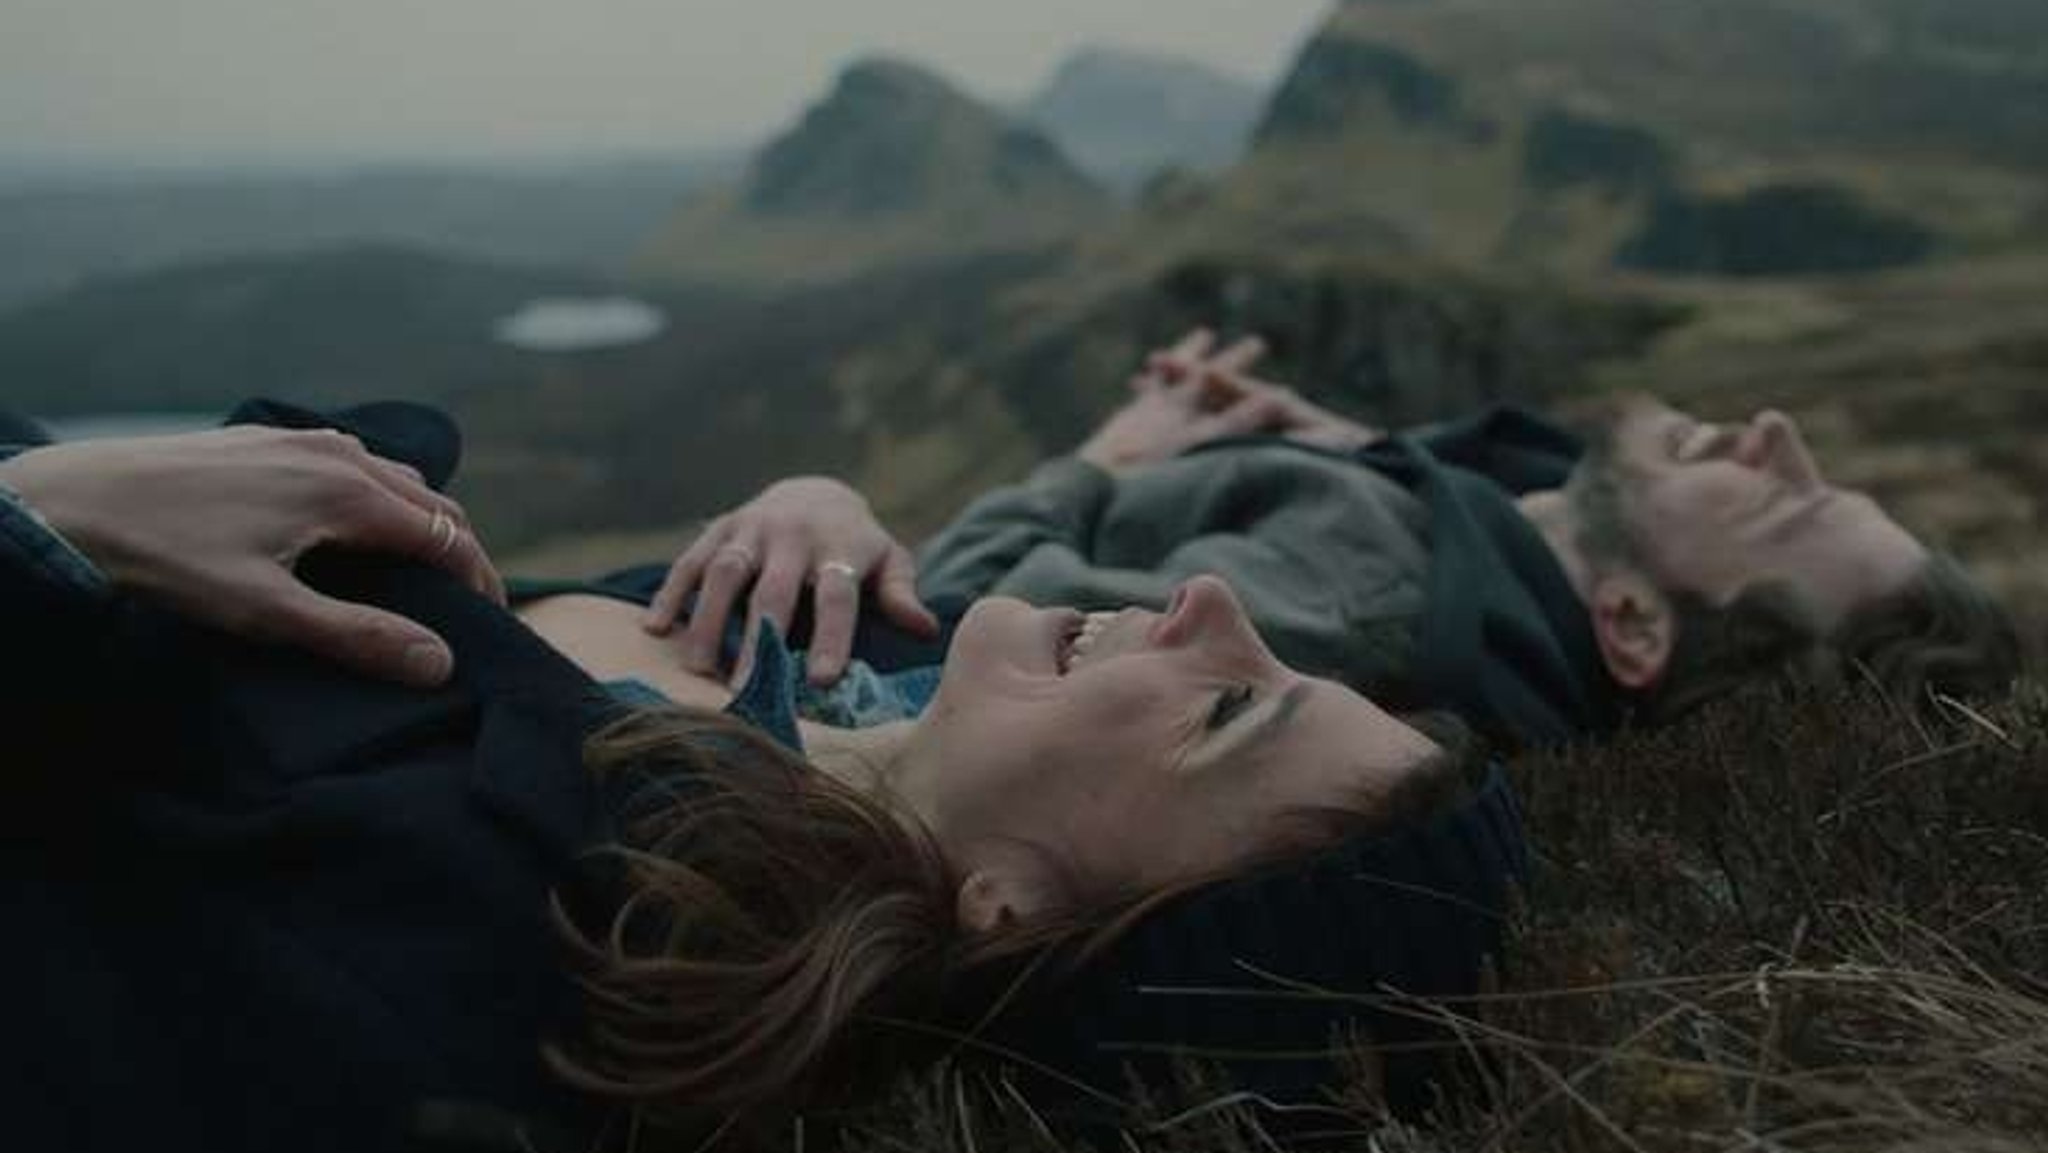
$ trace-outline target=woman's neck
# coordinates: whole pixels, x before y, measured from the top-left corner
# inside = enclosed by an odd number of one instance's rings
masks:
[[[674,701],[709,710],[722,710],[732,699],[732,689],[721,680],[698,675],[681,667],[675,638],[651,636],[639,626],[640,610],[624,602],[581,594],[566,594],[529,603],[517,611],[521,620],[595,679],[610,680],[631,677],[645,681]],[[821,770],[866,793],[897,786],[911,723],[901,723],[856,730],[800,722],[799,729],[809,757]]]
[[[798,723],[807,758],[816,768],[846,785],[866,794],[896,791],[909,738],[915,727],[915,722],[901,721],[860,729],[846,729],[806,721]]]

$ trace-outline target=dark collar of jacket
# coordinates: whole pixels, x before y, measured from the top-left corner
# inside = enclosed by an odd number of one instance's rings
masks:
[[[1429,511],[1431,571],[1417,637],[1416,695],[1423,704],[1450,708],[1506,747],[1558,744],[1582,734],[1607,731],[1620,722],[1622,697],[1600,659],[1586,609],[1544,540],[1512,504],[1519,495],[1563,486],[1584,449],[1578,438],[1529,411],[1499,405],[1467,418],[1391,436],[1346,455],[1299,445],[1301,451],[1340,457],[1373,469],[1402,484],[1424,501]],[[1273,441],[1262,437],[1216,442],[1220,445]]]
[[[238,675],[225,685],[227,714],[260,720],[241,727],[241,739],[256,743],[282,771],[312,775],[344,764],[379,744],[411,740],[435,728],[465,721],[476,724],[473,783],[485,805],[536,837],[550,855],[566,859],[592,842],[595,794],[581,766],[582,741],[619,709],[588,676],[507,613],[442,571],[413,562],[321,551],[301,562],[301,578],[330,595],[395,611],[429,627],[448,642],[456,658],[450,683],[431,693],[375,682],[291,653],[245,653],[237,658],[270,666],[260,675]],[[460,439],[454,423],[436,410],[413,404],[389,403],[357,407],[328,416],[274,401],[252,401],[237,408],[228,421],[300,428],[336,428],[359,437],[373,453],[417,467],[433,487],[445,486],[460,461]]]

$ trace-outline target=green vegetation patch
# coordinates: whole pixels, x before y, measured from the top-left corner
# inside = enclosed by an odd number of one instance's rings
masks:
[[[1850,192],[1829,185],[1772,185],[1732,197],[1666,195],[1655,204],[1643,229],[1620,247],[1615,260],[1621,267],[1663,272],[1748,277],[1866,272],[1919,263],[1936,251],[1935,234],[1915,220],[1868,206]]]

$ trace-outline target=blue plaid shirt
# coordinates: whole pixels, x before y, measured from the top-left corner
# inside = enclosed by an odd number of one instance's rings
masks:
[[[790,650],[772,621],[765,624],[757,638],[754,665],[748,680],[725,710],[800,753],[804,751],[797,721],[803,719],[842,728],[864,728],[919,717],[936,693],[942,669],[934,665],[883,674],[858,659],[850,662],[843,677],[827,690],[809,684],[801,655]],[[656,707],[668,699],[642,680],[627,679],[606,682],[606,687],[622,704]],[[740,623],[735,621],[726,638],[728,664],[736,654]]]

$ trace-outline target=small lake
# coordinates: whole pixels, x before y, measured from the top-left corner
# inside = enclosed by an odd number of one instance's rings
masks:
[[[494,339],[524,352],[571,353],[617,349],[644,343],[661,334],[668,326],[667,316],[654,306],[629,297],[537,298],[495,324]]]

